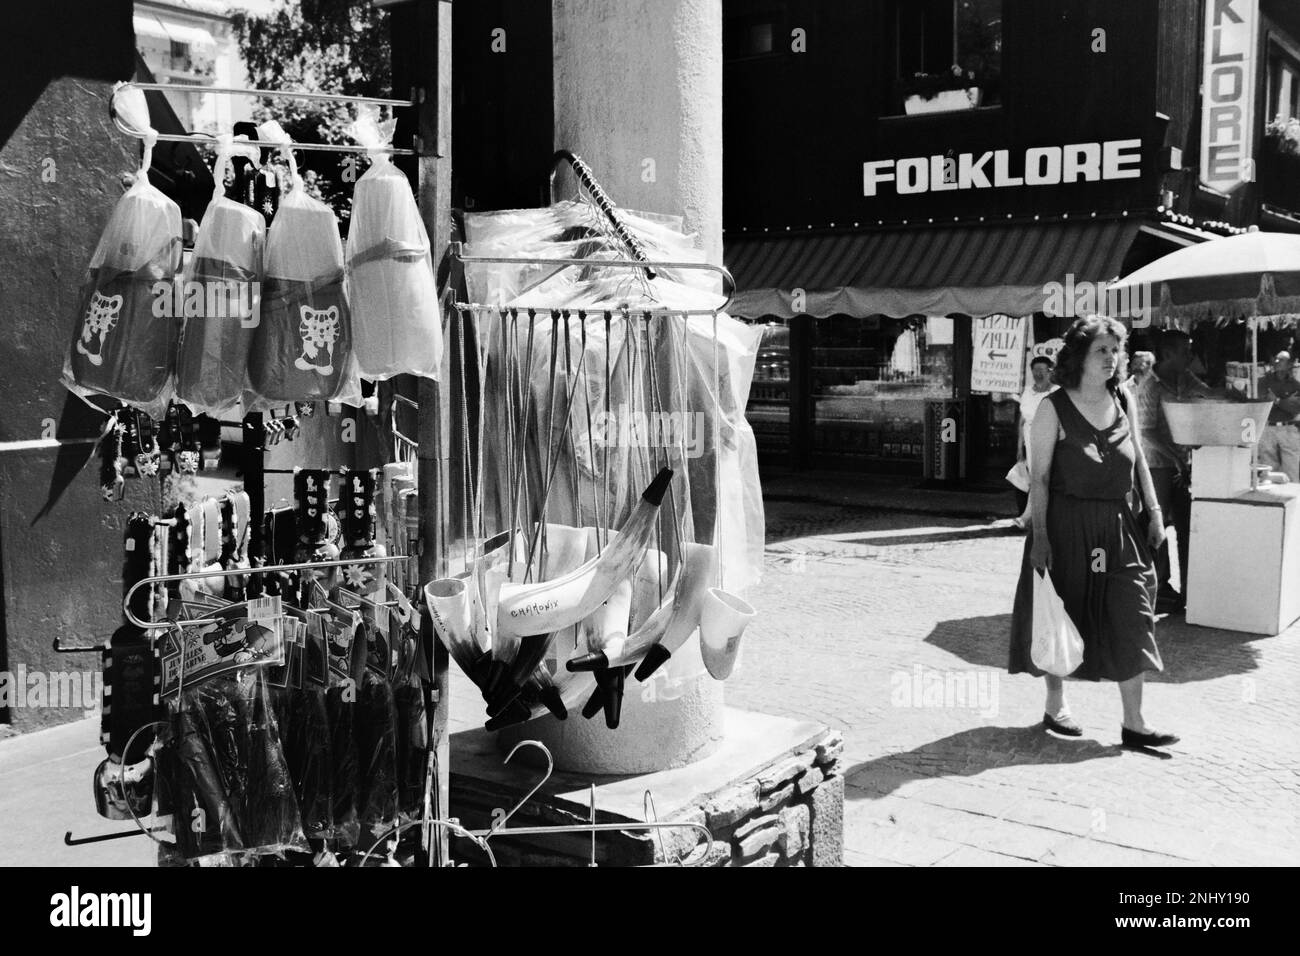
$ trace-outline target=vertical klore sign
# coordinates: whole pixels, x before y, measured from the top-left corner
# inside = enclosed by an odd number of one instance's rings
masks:
[[[1258,0],[1206,0],[1202,92],[1200,180],[1203,185],[1225,193],[1254,178],[1252,148],[1258,31]]]

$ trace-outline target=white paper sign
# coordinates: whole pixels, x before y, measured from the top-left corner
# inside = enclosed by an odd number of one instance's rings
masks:
[[[991,315],[974,319],[972,326],[974,344],[970,387],[972,392],[990,392],[1019,393],[1023,387],[1025,341],[1027,318],[1004,315]]]

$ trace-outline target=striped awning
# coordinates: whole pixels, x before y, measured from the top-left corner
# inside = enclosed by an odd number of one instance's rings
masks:
[[[869,316],[1028,314],[1045,311],[1044,285],[1051,282],[1103,282],[1115,279],[1141,224],[1137,219],[1122,219],[1079,222],[1027,223],[1002,226],[961,226],[802,236],[725,236],[725,262],[736,281],[737,292],[731,312],[746,318],[838,315]]]

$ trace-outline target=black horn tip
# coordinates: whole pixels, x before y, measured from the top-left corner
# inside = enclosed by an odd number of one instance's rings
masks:
[[[647,652],[635,672],[636,679],[643,682],[655,673],[671,656],[671,652],[659,644],[654,644]]]
[[[489,731],[496,731],[510,726],[528,721],[531,716],[530,710],[517,699],[501,714],[488,720],[485,724],[485,728]]]
[[[552,686],[545,689],[541,695],[541,700],[551,714],[559,720],[566,720],[568,716],[568,711],[563,701],[561,693],[557,687]]]
[[[609,666],[607,655],[602,651],[596,651],[567,660],[565,665],[568,671],[573,672],[593,671]]]
[[[581,712],[583,718],[590,720],[599,712],[603,709],[605,694],[603,688],[597,687],[593,692]]]
[[[620,723],[621,711],[624,693],[624,673],[620,668],[610,672],[610,678],[605,695],[605,717],[607,728],[612,729],[617,729]]]
[[[673,473],[671,469],[665,468],[659,472],[643,494],[643,498],[655,506],[659,506],[669,486]]]

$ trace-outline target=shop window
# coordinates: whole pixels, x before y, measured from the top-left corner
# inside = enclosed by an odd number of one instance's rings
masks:
[[[778,36],[790,36],[786,25],[787,15],[784,5],[767,8],[760,12],[728,17],[724,24],[724,54],[727,61],[771,56],[788,51],[788,47],[782,48],[778,43]]]
[[[1266,117],[1284,121],[1294,118],[1300,119],[1300,58],[1273,41],[1269,48],[1269,70],[1268,74],[1269,96],[1269,107]]]
[[[1266,123],[1256,162],[1255,177],[1259,198],[1270,205],[1300,212],[1300,54],[1281,44],[1275,38],[1269,44],[1267,80],[1268,88]]]
[[[895,114],[948,111],[1000,104],[1002,0],[892,0],[887,23],[892,36],[892,110]]]
[[[812,380],[816,449],[823,454],[864,458],[883,462],[920,464],[923,451],[926,402],[953,397],[953,319],[916,317],[908,319],[838,316],[817,321],[812,360]]]

